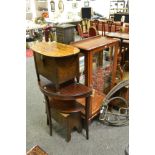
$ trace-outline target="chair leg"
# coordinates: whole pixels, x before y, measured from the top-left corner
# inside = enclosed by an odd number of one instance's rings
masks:
[[[123,80],[123,70],[120,64],[118,64],[118,68],[120,72],[121,80]]]

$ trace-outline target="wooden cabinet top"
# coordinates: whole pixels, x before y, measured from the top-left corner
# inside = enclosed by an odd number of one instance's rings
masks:
[[[61,25],[57,25],[56,28],[66,28],[75,27],[77,25],[69,24],[59,24]]]
[[[31,47],[32,50],[43,55],[51,57],[62,57],[74,55],[79,53],[80,51],[79,49],[70,45],[68,45],[60,43],[54,41],[52,42],[40,42],[34,43]]]
[[[109,38],[100,36],[96,36],[94,37],[90,37],[90,38],[75,42],[74,42],[70,44],[78,48],[88,51],[101,47],[110,45],[111,44],[115,44],[116,42],[116,44],[120,41],[117,39]]]

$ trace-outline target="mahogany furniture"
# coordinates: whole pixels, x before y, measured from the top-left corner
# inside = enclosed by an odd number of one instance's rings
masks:
[[[28,155],[47,155],[49,154],[45,152],[42,148],[37,145],[35,146],[28,151],[27,154]]]
[[[39,74],[43,76],[54,83],[57,90],[58,90],[60,84],[75,78],[76,76],[78,80],[79,74],[79,60],[78,53],[80,52],[78,48],[68,45],[55,42],[39,42],[31,46],[31,48],[34,52],[34,57],[38,80],[39,82]]]
[[[116,84],[116,74],[117,62],[118,48],[119,44],[119,40],[117,39],[108,38],[100,36],[94,36],[96,37],[91,37],[87,39],[75,42],[70,45],[72,45],[80,49],[80,53],[81,51],[84,55],[84,59],[85,63],[84,65],[85,69],[85,84],[90,87],[92,87],[92,79],[93,61],[93,54],[98,52],[109,47],[113,47],[114,51],[113,62],[112,71],[111,88]],[[105,96],[105,94],[96,90],[95,91],[94,89],[93,94],[91,97],[91,103],[89,116],[89,120],[96,116],[99,113],[100,107]],[[78,101],[83,105],[85,105],[84,101],[80,100],[82,101]]]
[[[39,83],[40,91],[44,94],[45,98],[46,107],[47,117],[48,122],[50,129],[50,135],[52,135],[52,118],[54,119],[66,128],[66,141],[69,142],[71,138],[71,132],[74,127],[76,127],[79,133],[80,132],[82,131],[81,116],[81,111],[84,110],[86,115],[85,115],[86,135],[87,140],[89,137],[88,121],[88,117],[90,102],[90,96],[92,92],[92,90],[88,87],[84,85],[76,83],[66,83],[62,84],[60,89],[58,93],[52,83],[45,84],[45,82],[41,81]],[[85,107],[80,104],[75,100],[79,98],[81,98],[85,99],[86,103],[86,105]]]

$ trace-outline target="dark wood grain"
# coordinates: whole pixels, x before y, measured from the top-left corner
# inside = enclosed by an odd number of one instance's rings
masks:
[[[87,140],[89,138],[88,119],[89,110],[90,104],[90,96],[92,93],[92,89],[84,85],[76,83],[72,83],[67,82],[60,85],[59,90],[58,92],[52,82],[45,82],[42,80],[41,79],[38,83],[41,91],[44,95],[45,97],[47,110],[48,122],[50,126],[50,132],[52,135],[52,124],[51,117],[58,121],[66,126],[67,133],[67,137],[66,140],[69,141],[70,141],[71,137],[71,130],[76,126],[79,132],[80,131],[81,131],[81,112],[84,108],[85,114],[86,132],[86,136]],[[86,106],[85,107],[75,100],[79,98],[87,98]],[[61,116],[60,113],[70,114],[65,117]],[[54,113],[51,111],[54,110]]]

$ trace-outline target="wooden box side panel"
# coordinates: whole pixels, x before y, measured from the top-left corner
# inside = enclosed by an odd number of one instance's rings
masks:
[[[54,58],[49,58],[51,57],[44,56],[38,53],[34,53],[36,54],[34,55],[36,59],[36,66],[39,74],[43,76],[54,83],[57,83],[57,79],[56,68],[56,63]]]
[[[74,79],[74,78],[79,76],[79,59],[78,55],[73,56],[67,57],[62,58],[57,61],[57,71],[58,77],[57,75],[59,83],[67,82],[68,81]]]

